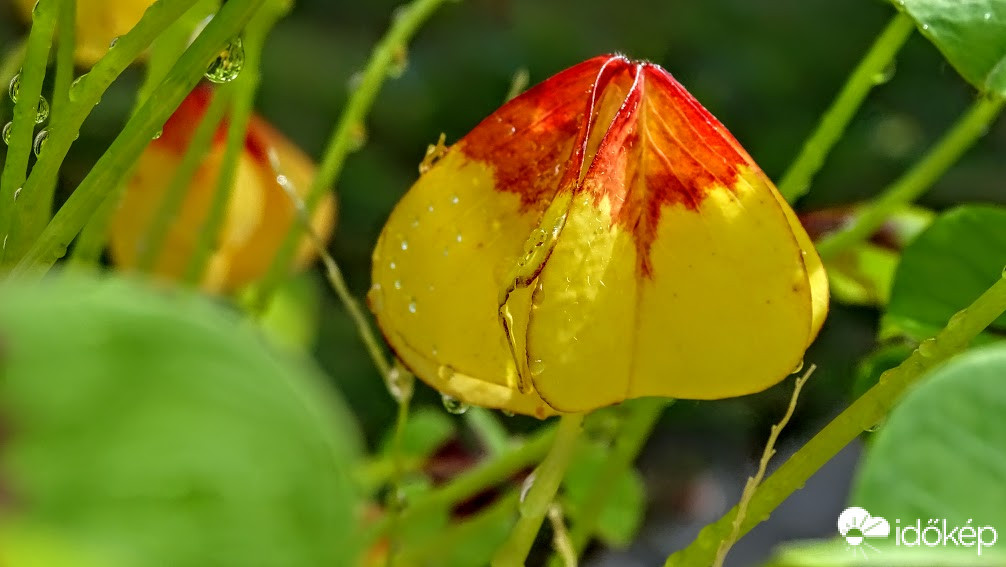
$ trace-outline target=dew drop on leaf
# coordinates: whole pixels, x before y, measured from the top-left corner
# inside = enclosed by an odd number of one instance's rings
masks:
[[[236,37],[227,44],[210,64],[204,76],[213,83],[223,84],[231,82],[238,77],[243,67],[245,60],[245,54],[242,41],[240,37]]]
[[[920,343],[918,347],[918,351],[921,355],[926,357],[930,357],[936,354],[936,340],[933,338],[928,338]]]
[[[10,142],[11,132],[13,126],[13,122],[9,122],[3,127],[2,134],[2,138],[4,143],[9,145]]]

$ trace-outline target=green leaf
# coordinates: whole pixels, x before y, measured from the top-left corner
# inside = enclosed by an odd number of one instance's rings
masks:
[[[807,541],[788,543],[777,549],[773,559],[766,563],[763,567],[861,567],[865,565],[875,565],[887,567],[918,567],[922,565],[938,565],[942,567],[961,567],[1002,566],[1004,554],[987,552],[978,558],[973,550],[936,547],[932,548],[915,548],[883,547],[876,550],[866,550],[868,560],[864,561],[862,550],[856,552],[842,538],[837,540]]]
[[[259,325],[268,337],[278,345],[299,352],[309,352],[317,340],[321,302],[322,287],[314,274],[309,273],[287,280],[275,293],[259,319]],[[255,291],[252,287],[242,293],[241,302],[251,304]]]
[[[894,5],[914,19],[921,32],[934,44],[948,61],[963,77],[980,91],[1006,95],[1006,0],[891,0]]]
[[[401,442],[401,452],[404,457],[414,459],[424,459],[428,457],[448,441],[455,433],[455,423],[441,410],[428,407],[422,407],[411,413],[406,423]],[[393,429],[388,432],[382,445],[384,453],[390,454],[394,433]]]
[[[951,210],[940,216],[904,250],[894,280],[888,310],[885,316],[882,335],[886,337],[902,334],[917,340],[928,338],[944,326],[956,311],[966,306],[1000,278],[1006,259],[1006,208],[988,205],[966,205]],[[990,325],[988,333],[1006,332],[1006,314]]]
[[[8,286],[0,290],[0,329],[5,377],[0,384],[0,416],[10,434],[3,444],[0,481],[24,507],[18,507],[16,520],[47,529],[72,546],[112,548],[129,565],[215,566],[288,566],[347,565],[353,561],[359,497],[350,475],[360,451],[357,428],[343,402],[324,386],[324,378],[304,361],[276,353],[258,332],[234,315],[201,298],[175,290],[159,293],[121,279],[94,280],[63,275],[34,286]]]
[[[604,446],[598,443],[583,443],[577,453],[563,482],[564,492],[563,506],[566,514],[575,522],[581,510],[588,500],[593,497],[595,490],[604,490],[608,492],[605,503],[597,522],[597,534],[600,540],[610,547],[622,548],[631,543],[642,521],[645,499],[645,486],[638,472],[633,468],[626,470],[613,482],[604,486],[598,486],[598,474],[609,456],[608,452]]]
[[[946,520],[948,526],[994,526],[1001,530],[1006,529],[1006,492],[1001,487],[1006,474],[1006,459],[1003,452],[1006,442],[1006,344],[994,344],[967,352],[940,367],[904,397],[875,436],[859,472],[849,504],[868,509],[872,515],[885,517],[894,531],[897,520],[904,526],[920,519],[924,528],[928,519]]]
[[[891,284],[898,261],[898,255],[895,251],[869,243],[863,243],[844,252],[828,263],[828,273],[832,294],[837,301],[852,305],[884,305],[888,300]]]

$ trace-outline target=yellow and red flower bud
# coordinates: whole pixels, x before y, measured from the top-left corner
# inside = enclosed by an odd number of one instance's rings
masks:
[[[154,0],[76,0],[76,41],[75,58],[78,64],[89,67],[106,54],[112,41],[132,29],[150,6],[154,4]],[[30,19],[36,0],[17,0],[16,4],[26,19]]]
[[[794,370],[822,324],[827,310],[827,281],[819,258],[792,210],[738,142],[671,75],[657,65],[612,55],[597,57],[559,73],[503,106],[447,151],[416,183],[393,210],[375,250],[370,304],[390,345],[416,375],[446,394],[472,404],[538,416],[587,411],[632,398],[651,396],[710,399],[744,395],[772,386]]]
[[[209,262],[202,285],[204,289],[215,292],[232,291],[251,283],[265,274],[287,232],[297,220],[294,202],[277,180],[279,174],[285,175],[304,198],[314,178],[316,169],[310,158],[259,117],[252,116],[238,163],[236,177],[220,236]],[[111,226],[111,251],[114,262],[122,268],[134,268],[143,254],[150,228],[175,173],[208,106],[212,90],[201,86],[188,96],[165,125],[161,136],[150,144],[139,160]],[[177,280],[184,275],[191,261],[199,235],[205,224],[217,186],[225,148],[227,123],[221,124],[211,145],[190,183],[177,216],[172,219],[163,247],[154,264],[154,275]],[[334,229],[336,209],[334,197],[329,193],[316,209],[311,221],[313,232],[326,242]],[[298,250],[296,266],[303,269],[313,258],[316,250],[306,235]],[[273,151],[283,171],[277,172],[269,157]]]

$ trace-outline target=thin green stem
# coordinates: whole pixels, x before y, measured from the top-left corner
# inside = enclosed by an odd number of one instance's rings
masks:
[[[805,484],[806,480],[851,441],[883,419],[907,389],[933,368],[966,348],[971,341],[1006,310],[1006,276],[985,292],[968,307],[955,314],[945,328],[934,337],[927,340],[900,365],[882,374],[878,383],[852,404],[783,464],[759,486],[748,503],[746,516],[740,524],[737,535],[742,536],[766,517],[790,495]],[[687,548],[672,555],[666,562],[667,567],[678,566],[709,565],[713,562],[721,541],[733,532],[733,523],[738,511],[736,506],[715,523],[706,526]]]
[[[386,35],[375,47],[358,86],[351,96],[331,137],[320,166],[306,200],[308,217],[310,218],[321,199],[335,184],[341,173],[346,158],[356,147],[355,139],[379,91],[406,45],[424,23],[446,0],[415,0],[409,4],[396,10],[394,22]],[[292,226],[276,254],[252,304],[253,311],[260,312],[279,285],[287,276],[292,265],[301,228]]]
[[[229,0],[178,61],[140,110],[128,122],[111,146],[59,211],[12,272],[13,276],[38,278],[49,270],[56,260],[63,256],[67,247],[115,186],[119,183],[139,157],[147,144],[201,78],[208,64],[226,42],[240,31],[265,0]],[[140,24],[120,40],[112,52],[136,42],[129,35],[138,34],[144,37],[152,32],[152,24],[142,25],[145,20],[152,19],[160,22],[170,7],[182,11],[192,3],[178,2],[158,3],[148,9]],[[79,91],[75,108],[82,105],[89,112],[97,95],[104,90],[105,74],[99,74],[71,89],[71,100],[75,89]],[[70,132],[63,144],[50,147],[52,137],[25,188],[26,192],[38,173],[39,181],[48,174],[41,166],[52,148],[52,160],[62,160],[74,135]],[[57,161],[51,165],[53,174],[58,166]],[[97,64],[89,75],[94,75],[98,68]]]
[[[196,172],[202,164],[231,100],[231,90],[220,89],[214,91],[209,105],[194,133],[183,157],[171,179],[153,219],[140,244],[141,250],[137,264],[137,270],[148,273],[153,270],[165,244],[171,223],[176,217],[188,192],[189,187]]]
[[[519,506],[519,518],[508,539],[494,556],[492,563],[493,567],[510,567],[523,566],[548,510],[554,499],[571,460],[581,430],[584,414],[569,414],[561,416],[555,440],[549,453],[539,467],[535,470],[533,483],[523,502]]]
[[[778,186],[780,192],[789,202],[793,202],[808,192],[813,178],[821,168],[829,152],[838,140],[872,88],[886,80],[895,57],[914,29],[914,22],[906,14],[899,12],[892,19],[853,72],[832,104],[822,117],[815,131],[805,142],[800,153],[783,176]]]
[[[390,567],[394,564],[396,556],[399,550],[399,528],[403,503],[400,497],[405,467],[405,461],[402,449],[403,441],[408,419],[411,400],[411,391],[410,395],[397,398],[398,407],[392,444],[392,456],[394,465],[393,474],[389,483],[389,491],[386,500],[387,517],[391,525],[388,544],[388,551],[386,566]]]
[[[554,441],[557,432],[555,428],[545,427],[524,443],[460,475],[444,486],[433,490],[412,502],[402,513],[400,519],[401,523],[418,521],[437,511],[447,509],[493,486],[500,484],[521,471],[539,462],[548,452]],[[368,541],[374,541],[387,533],[391,526],[386,517],[369,531]]]
[[[41,0],[33,11],[33,22],[26,46],[25,57],[20,76],[19,94],[14,108],[12,129],[10,133],[8,150],[0,178],[0,237],[0,266],[9,265],[19,257],[31,225],[30,219],[33,215],[31,192],[27,193],[21,188],[25,185],[29,160],[33,145],[33,133],[40,103],[42,87],[46,71],[61,0]],[[20,197],[15,201],[15,192]]]
[[[19,71],[23,64],[27,43],[26,37],[18,41],[16,45],[5,52],[0,67],[0,97],[3,97],[2,93],[6,91],[10,82]],[[6,109],[6,104],[0,104],[0,125],[7,124]]]
[[[933,185],[977,140],[985,134],[1002,109],[1006,99],[991,94],[980,97],[955,124],[920,161],[861,210],[848,225],[820,240],[816,246],[822,258],[827,259],[833,258],[842,251],[864,240],[880,228],[886,220],[900,208],[914,201]]]
[[[54,82],[52,108],[50,124],[57,125],[61,122],[63,113],[67,111],[70,103],[69,96],[69,90],[74,78],[74,52],[76,44],[76,18],[77,4],[75,0],[60,0],[60,4],[57,28],[56,57],[56,66]],[[40,188],[38,199],[39,203],[38,210],[39,217],[35,222],[37,226],[34,231],[40,231],[51,215],[57,183],[57,179],[53,177],[48,184]]]
[[[154,40],[151,47],[144,80],[139,89],[131,114],[135,114],[141,107],[155,87],[164,79],[171,67],[185,51],[195,26],[214,9],[217,3],[212,0],[201,0]],[[96,264],[107,243],[109,232],[109,225],[126,189],[126,184],[133,172],[129,172],[108,196],[86,225],[78,237],[73,250],[71,260],[74,267],[85,268]]]
[[[250,23],[243,39],[246,61],[240,75],[233,84],[223,88],[234,88],[234,100],[229,118],[226,144],[217,183],[206,219],[197,237],[195,247],[183,278],[185,283],[194,286],[202,281],[212,255],[223,232],[226,215],[237,177],[238,161],[245,147],[245,139],[261,77],[261,56],[268,33],[286,12],[284,3],[273,0],[267,0],[263,9]]]
[[[570,539],[577,553],[582,553],[590,539],[594,535],[601,514],[607,505],[611,491],[606,488],[615,485],[619,477],[632,466],[664,411],[674,400],[662,398],[644,398],[625,402],[627,414],[620,423],[610,451],[594,483],[594,488],[586,502],[578,511],[570,531]],[[565,564],[558,556],[554,556],[548,564],[552,567],[559,567]]]
[[[69,103],[66,113],[60,113],[58,123],[52,124],[44,150],[24,185],[19,202],[22,211],[17,218],[27,219],[29,223],[12,232],[8,256],[12,261],[20,259],[19,264],[25,264],[21,253],[30,246],[33,255],[40,243],[45,245],[45,269],[63,254],[69,241],[81,228],[74,228],[66,242],[42,240],[51,223],[44,232],[42,228],[49,217],[49,209],[43,201],[46,197],[45,188],[54,184],[59,169],[70,147],[78,135],[81,126],[109,86],[149,45],[151,41],[169,26],[197,0],[158,0],[144,14],[135,27],[117,41],[115,46],[92,67],[91,71],[74,82],[69,91]],[[124,152],[108,152],[103,157],[105,163],[126,158],[131,154],[142,150],[144,144],[136,140],[133,147]],[[109,189],[109,179],[102,179],[101,190],[107,193]],[[103,198],[86,211],[88,218]],[[103,172],[95,168],[89,177]]]
[[[510,519],[519,501],[519,493],[512,490],[472,518],[450,525],[430,538],[425,539],[419,543],[403,550],[399,557],[403,565],[434,565],[442,563],[445,551],[455,549],[476,538],[484,540],[492,528]]]

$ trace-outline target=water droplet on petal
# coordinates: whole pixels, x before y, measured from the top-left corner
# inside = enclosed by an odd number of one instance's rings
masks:
[[[220,84],[228,83],[236,79],[239,75],[243,67],[245,60],[245,53],[241,37],[236,37],[223,47],[216,57],[210,64],[205,73],[205,77],[212,82]]]
[[[34,140],[33,146],[33,150],[36,156],[36,157],[40,157],[44,146],[49,136],[48,130],[42,129],[36,136]]]
[[[416,217],[412,220],[411,224],[411,227],[414,228],[418,228],[419,226],[419,221],[418,217]]]
[[[459,196],[455,194],[456,195],[453,195],[451,199],[451,203],[456,205],[457,204],[459,203]]]
[[[463,239],[463,237],[461,233],[459,232],[456,236],[456,241],[459,243],[461,243]]]
[[[456,415],[464,414],[469,409],[469,405],[447,394],[442,394],[442,402],[444,407],[447,412]]]
[[[401,248],[403,251],[408,250],[408,242],[405,240],[404,239],[401,243]]]
[[[501,410],[501,413],[506,417],[514,417],[515,415],[515,413],[511,411],[507,410]]]
[[[35,120],[36,124],[41,124],[47,120],[49,116],[50,111],[50,107],[48,102],[44,97],[40,96],[40,97],[36,111],[36,115]]]
[[[399,291],[402,287],[401,281],[399,280],[395,280],[393,284],[395,289]]]
[[[10,142],[11,132],[13,126],[13,122],[9,122],[3,127],[2,134],[2,138],[4,143],[9,145]]]
[[[417,311],[417,304],[415,299],[413,298],[410,302],[408,306],[408,309],[410,313],[415,314]]]
[[[540,359],[537,359],[529,362],[529,370],[533,376],[537,376],[541,375],[545,368],[544,362]]]
[[[804,366],[804,361],[802,358],[793,369],[790,374],[794,374],[799,373],[803,370]]]
[[[11,80],[9,84],[8,94],[12,102],[16,103],[18,99],[19,90],[20,84],[20,73],[17,73]]]
[[[397,268],[397,264],[393,261],[390,261],[389,263],[389,267],[391,270],[395,270]]]

